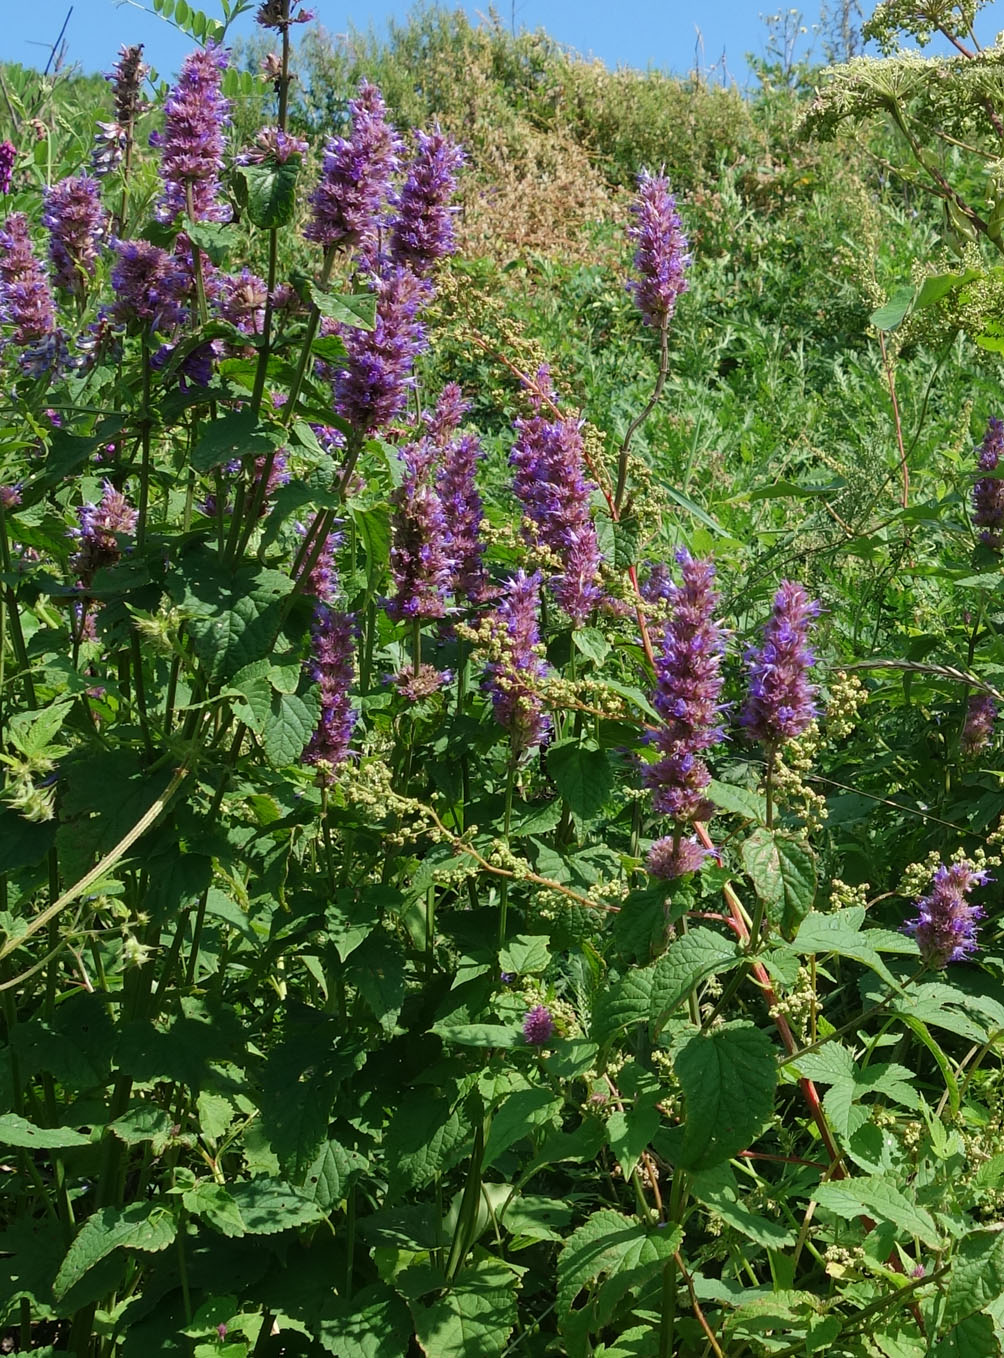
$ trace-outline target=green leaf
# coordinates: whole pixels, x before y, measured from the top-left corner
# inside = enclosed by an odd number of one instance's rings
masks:
[[[845,1219],[853,1220],[865,1213],[879,1220],[888,1221],[897,1227],[903,1237],[915,1236],[931,1249],[940,1249],[942,1245],[936,1225],[931,1215],[884,1177],[875,1176],[862,1177],[821,1184],[812,1193],[817,1203]]]
[[[396,1198],[407,1192],[423,1188],[455,1163],[459,1149],[470,1137],[470,1125],[459,1108],[452,1107],[448,1098],[426,1099],[420,1102],[406,1104],[396,1111],[385,1134],[385,1158],[390,1171],[391,1197]]]
[[[744,843],[741,851],[744,866],[752,881],[757,894],[766,905],[770,921],[788,935],[800,924],[811,908],[815,898],[817,882],[815,859],[811,848],[803,841],[789,834],[760,827]]]
[[[1001,1346],[995,1330],[993,1319],[987,1315],[977,1314],[968,1317],[947,1333],[927,1350],[927,1358],[993,1358],[1001,1353]]]
[[[574,1316],[576,1333],[595,1333],[610,1320],[619,1301],[627,1292],[642,1285],[660,1271],[665,1263],[681,1245],[682,1233],[679,1227],[647,1228],[611,1209],[602,1209],[588,1218],[567,1240],[558,1259],[558,1280],[557,1303],[559,1327],[564,1331],[570,1328]],[[585,1302],[582,1298],[583,1290],[593,1293]]]
[[[301,161],[300,155],[292,155],[283,163],[267,160],[261,164],[241,166],[239,172],[247,187],[247,216],[254,225],[263,229],[276,229],[289,223],[294,215],[297,179]]]
[[[0,1144],[32,1149],[49,1150],[63,1149],[91,1145],[91,1139],[69,1128],[62,1127],[48,1128],[39,1128],[18,1115],[11,1113],[0,1115]]]
[[[550,961],[547,935],[515,935],[499,953],[500,968],[505,972],[519,976],[536,974],[545,971]]]
[[[464,1046],[491,1048],[512,1048],[523,1044],[524,1040],[521,1031],[515,1026],[505,1026],[494,1024],[466,1024],[444,1021],[433,1025],[431,1031],[448,1043]]]
[[[952,1261],[953,1266],[945,1286],[946,1292],[943,1322],[946,1326],[956,1325],[977,1311],[981,1311],[1004,1294],[1004,1235],[998,1231],[973,1231],[964,1235],[959,1242]]]
[[[749,1022],[737,1021],[689,1038],[678,1050],[673,1066],[686,1100],[686,1118],[683,1129],[672,1129],[670,1140],[673,1147],[671,1158],[688,1169],[706,1169],[729,1159],[754,1141],[772,1117],[777,1071],[771,1039]]]
[[[689,1181],[695,1197],[710,1208],[728,1224],[763,1248],[769,1250],[791,1248],[795,1243],[795,1233],[778,1222],[749,1210],[740,1204],[738,1187],[731,1167],[725,1162],[711,1170],[694,1172]]]
[[[363,1155],[332,1140],[325,1144],[308,1170],[303,1185],[303,1191],[325,1211],[329,1211],[344,1200],[350,1188],[367,1167],[367,1161]]]
[[[654,965],[644,968],[635,968],[600,991],[593,1008],[591,1037],[602,1045],[622,1029],[635,1023],[649,1020],[654,978]]]
[[[654,1034],[658,1035],[670,1015],[696,985],[706,977],[731,970],[743,960],[743,955],[737,943],[700,925],[674,940],[665,954],[653,964],[650,997],[650,1016]]]
[[[607,1141],[619,1164],[624,1181],[628,1181],[641,1154],[649,1144],[660,1124],[661,1114],[653,1104],[644,1102],[621,1110],[616,1109],[606,1118]]]
[[[572,740],[559,743],[551,747],[547,754],[547,771],[554,782],[562,798],[576,817],[587,822],[596,817],[606,804],[613,786],[613,771],[606,751]]]
[[[419,1344],[428,1358],[468,1358],[475,1354],[482,1358],[501,1358],[518,1317],[515,1294],[519,1276],[497,1259],[484,1258],[465,1271],[451,1289],[431,1305],[414,1307],[415,1329]]]
[[[877,330],[887,331],[895,329],[903,320],[911,309],[915,294],[913,286],[902,285],[895,289],[889,300],[871,315],[870,322]]]
[[[191,464],[196,471],[207,472],[233,460],[267,455],[283,443],[285,432],[273,425],[265,424],[249,409],[228,412],[208,425],[192,451]]]
[[[364,549],[366,558],[367,591],[370,595],[380,592],[389,563],[390,545],[390,511],[386,503],[364,509],[350,506],[349,511]]]
[[[231,249],[236,243],[237,237],[233,227],[216,223],[202,222],[195,223],[186,219],[184,226],[185,233],[191,242],[207,255],[213,264],[218,267],[224,264]]]
[[[712,779],[706,791],[709,798],[718,809],[737,815],[747,820],[762,823],[766,817],[766,800],[760,793],[744,788]]]
[[[121,1209],[111,1206],[99,1210],[86,1220],[70,1246],[53,1283],[53,1294],[58,1301],[97,1264],[119,1247],[158,1253],[172,1244],[176,1234],[176,1223],[170,1211],[160,1203],[141,1202]]]
[[[189,613],[188,629],[197,655],[205,668],[208,681],[216,684],[231,679],[253,662],[269,656],[277,638],[281,621],[281,599],[291,590],[292,582],[279,572],[258,566],[244,566],[232,573],[224,570],[211,554],[205,553],[192,562],[184,560],[185,574],[174,578],[175,592],[182,594],[178,600]]]
[[[308,287],[309,297],[321,315],[345,325],[371,331],[375,325],[376,303],[376,294],[367,292],[362,294],[342,295],[328,293],[311,283]]]
[[[611,650],[610,644],[601,630],[597,628],[583,627],[572,630],[572,641],[578,651],[593,662],[598,667],[602,666]]]
[[[269,714],[264,726],[263,745],[266,757],[273,767],[279,768],[298,763],[305,747],[317,725],[320,713],[320,692],[315,688],[304,694],[273,693],[269,706]]]
[[[254,1235],[268,1235],[321,1220],[325,1216],[321,1207],[304,1192],[278,1179],[257,1178],[252,1180],[231,1185],[230,1192],[247,1232]]]
[[[869,967],[897,992],[902,992],[902,987],[878,956],[878,949],[919,956],[915,940],[883,930],[862,931],[865,914],[864,907],[852,906],[831,915],[810,912],[803,921],[791,946],[794,951],[803,955],[833,953],[851,958]]]
[[[318,1341],[324,1349],[340,1358],[399,1358],[408,1351],[412,1328],[407,1306],[398,1294],[382,1283],[374,1283],[353,1293],[351,1298],[330,1296],[325,1300],[315,1332]]]
[[[224,1186],[207,1180],[197,1184],[183,1195],[182,1200],[185,1209],[193,1216],[202,1218],[212,1227],[228,1238],[239,1238],[245,1235],[245,1226],[236,1202]]]
[[[524,1089],[518,1089],[507,1095],[493,1116],[484,1151],[484,1168],[490,1167],[505,1150],[528,1134],[532,1129],[546,1124],[561,1110],[563,1099],[542,1086]]]
[[[153,1143],[152,1150],[153,1154],[161,1155],[172,1138],[173,1120],[165,1110],[152,1103],[144,1102],[134,1106],[121,1116],[110,1123],[108,1129],[127,1145],[137,1145],[148,1141]]]

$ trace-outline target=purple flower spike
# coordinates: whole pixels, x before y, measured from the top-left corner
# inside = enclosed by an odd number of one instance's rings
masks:
[[[918,917],[906,923],[905,930],[916,938],[923,957],[931,967],[944,968],[949,962],[963,960],[977,949],[977,922],[985,913],[981,906],[969,904],[967,897],[975,886],[985,884],[992,880],[985,871],[976,869],[971,862],[963,860],[947,866],[941,864],[934,874],[931,892],[917,901]]]
[[[547,419],[541,412],[544,398],[554,397],[547,368],[538,371],[538,392],[531,393],[533,416],[515,421],[517,436],[509,461],[515,469],[513,488],[543,544],[555,551],[565,568],[553,581],[554,596],[576,626],[582,625],[603,597],[595,580],[602,558],[590,513],[589,496],[595,487],[584,475],[585,455],[580,422],[572,418]]]
[[[966,719],[961,738],[961,748],[964,753],[971,756],[982,752],[990,743],[998,713],[997,704],[989,694],[976,694],[969,698]]]
[[[0,194],[8,194],[11,188],[13,175],[13,169],[17,154],[16,149],[10,141],[0,142]]]
[[[815,700],[816,688],[809,682],[808,673],[816,661],[807,643],[809,625],[820,613],[819,602],[811,601],[803,585],[783,580],[775,597],[773,612],[765,627],[762,648],[749,648],[745,657],[750,667],[749,697],[739,719],[750,739],[759,740],[771,750],[802,734],[817,715]]]
[[[49,253],[54,284],[78,297],[82,296],[88,279],[93,277],[97,262],[99,244],[105,228],[106,215],[101,205],[97,180],[85,175],[64,179],[45,192],[45,206],[42,219],[50,234]]]
[[[23,214],[15,213],[8,217],[0,234],[0,323],[13,326],[12,340],[15,345],[24,346],[43,340],[54,331],[54,311],[52,294],[42,266],[33,253],[27,219]]]
[[[0,486],[0,507],[7,511],[15,509],[21,505],[21,482]]]
[[[994,551],[1000,551],[1002,547],[1002,529],[1004,525],[1004,480],[997,477],[981,477],[975,482],[972,494],[973,506],[972,519],[975,526],[981,529],[980,540]],[[999,466],[1001,455],[1004,450],[1004,421],[992,417],[988,423],[983,443],[978,451],[978,466],[983,471],[1004,473],[1004,467]]]
[[[341,536],[330,534],[309,578],[310,591],[317,599],[311,635],[311,657],[307,664],[308,675],[320,686],[321,711],[318,724],[303,755],[303,763],[319,766],[325,782],[332,784],[336,771],[348,757],[356,716],[349,694],[354,672],[355,620],[333,607],[338,588],[338,577],[333,555]]]
[[[465,159],[463,151],[437,129],[430,133],[416,131],[417,151],[399,196],[390,247],[391,258],[397,263],[407,264],[420,276],[429,273],[437,262],[455,251],[454,210],[449,205],[456,188],[457,175]]]
[[[318,725],[303,755],[303,763],[320,766],[324,780],[329,784],[333,782],[335,773],[348,757],[356,716],[349,696],[354,670],[355,623],[352,617],[334,609],[325,603],[318,603],[311,635],[312,659],[309,665],[310,676],[319,684],[321,707]]]
[[[482,501],[476,485],[476,468],[483,454],[478,439],[472,435],[455,433],[460,421],[469,408],[456,384],[444,386],[429,432],[443,447],[443,459],[437,482],[437,488],[446,517],[447,549],[451,564],[452,589],[457,602],[479,602],[485,597],[486,581],[479,533],[482,516]]]
[[[177,83],[166,100],[164,132],[156,139],[162,150],[161,173],[164,187],[156,209],[157,220],[170,223],[183,214],[195,221],[225,222],[230,220],[232,209],[218,201],[219,177],[223,164],[223,130],[229,121],[229,102],[221,94],[222,75],[228,64],[227,52],[211,43],[186,57]],[[191,191],[191,210],[187,200]]]
[[[116,244],[118,258],[112,269],[111,282],[117,298],[112,312],[115,320],[122,323],[133,321],[150,325],[153,330],[169,331],[182,321],[187,311],[183,302],[189,288],[189,278],[178,259],[157,246],[145,241],[123,241]]]
[[[351,136],[329,139],[325,153],[321,178],[311,198],[312,217],[303,235],[327,248],[337,245],[351,246],[375,239],[380,209],[389,192],[391,177],[398,167],[402,142],[386,119],[386,106],[378,88],[363,79],[356,98],[349,104],[352,120]]]
[[[541,1004],[529,1011],[524,1019],[523,1028],[523,1034],[526,1042],[530,1045],[540,1047],[546,1046],[555,1035],[556,1027],[554,1020],[548,1008]]]
[[[424,331],[417,314],[428,297],[428,287],[409,270],[400,268],[375,282],[377,301],[375,328],[371,331],[346,327],[342,331],[348,354],[335,378],[334,391],[336,410],[361,434],[368,434],[390,422],[403,408],[414,379],[412,375],[414,360],[424,345]]]
[[[667,178],[642,172],[638,180],[638,195],[631,208],[635,221],[627,234],[636,245],[634,264],[639,278],[628,283],[628,290],[632,292],[645,323],[657,328],[665,326],[673,315],[678,297],[687,289],[686,272],[692,261]]]
[[[550,729],[550,721],[530,680],[543,678],[547,672],[546,664],[537,652],[540,641],[537,616],[539,601],[540,573],[529,576],[519,569],[506,585],[500,605],[488,620],[499,646],[501,654],[486,667],[485,684],[491,695],[494,715],[500,726],[510,734],[514,759],[518,758],[540,745]]]
[[[700,870],[707,858],[713,856],[710,851],[702,847],[694,837],[678,838],[673,835],[658,840],[652,845],[646,859],[646,867],[650,874],[662,879],[672,879]]]
[[[714,589],[715,571],[711,562],[695,560],[683,549],[677,555],[683,583],[672,591],[673,614],[664,628],[662,650],[656,661],[657,687],[652,701],[664,723],[654,738],[662,758],[644,770],[645,784],[654,790],[653,809],[682,822],[706,819],[712,809],[704,794],[711,776],[700,754],[723,738],[720,699],[722,683],[720,669],[725,643],[725,631],[713,618],[719,595]]]
[[[120,538],[133,536],[139,514],[107,478],[103,483],[101,500],[99,504],[86,503],[78,509],[78,527],[72,534],[78,544],[78,550],[74,556],[72,564],[84,584],[88,584],[98,569],[112,565],[121,558]]]
[[[448,527],[442,502],[433,484],[434,468],[438,452],[436,444],[430,436],[402,448],[400,455],[405,467],[404,478],[394,497],[395,507],[390,565],[397,592],[387,603],[387,614],[395,621],[444,618],[446,610],[446,598],[450,584],[450,558],[447,552]]]

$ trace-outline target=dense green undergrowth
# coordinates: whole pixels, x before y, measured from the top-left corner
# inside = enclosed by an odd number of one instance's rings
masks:
[[[969,17],[938,12],[960,51],[951,62],[889,57],[737,91],[580,61],[548,39],[430,9],[376,40],[334,41],[307,25],[289,65],[287,0],[269,1],[270,32],[225,73],[203,52],[177,86],[102,81],[4,67],[0,135],[15,152],[0,241],[0,1010],[0,1313],[4,1351],[112,1355],[502,1356],[836,1355],[843,1358],[997,1355],[1004,1337],[1001,847],[1001,576],[996,465],[972,452],[998,449],[1003,310],[998,194],[1001,50],[974,48]],[[414,141],[363,212],[339,154],[373,164],[387,134],[380,97],[403,133],[438,126],[466,148],[452,213],[427,218],[441,258],[405,241]],[[647,192],[680,270],[678,229],[647,170],[669,177],[693,258],[673,307],[646,313],[626,232]],[[56,186],[98,164],[101,219],[81,235]],[[197,43],[227,34],[180,0],[155,0]],[[772,669],[791,678],[792,716],[768,712]],[[878,29],[916,24],[898,0],[878,13]]]

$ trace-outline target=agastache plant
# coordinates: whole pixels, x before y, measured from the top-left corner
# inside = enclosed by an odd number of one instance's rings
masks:
[[[715,571],[712,562],[697,560],[682,548],[677,555],[682,581],[672,592],[672,614],[662,630],[662,643],[656,658],[656,687],[652,700],[662,722],[652,737],[661,758],[644,768],[644,784],[653,790],[653,809],[677,822],[675,836],[668,848],[663,840],[653,847],[650,870],[661,876],[672,876],[698,868],[704,857],[693,843],[679,839],[681,826],[707,818],[712,808],[705,794],[711,777],[702,754],[723,739],[721,695],[722,683],[721,666],[725,645],[725,630],[714,616],[720,599],[714,587]]]
[[[918,913],[904,928],[916,938],[922,956],[931,968],[941,969],[954,961],[965,960],[977,950],[978,921],[986,914],[982,907],[969,901],[969,895],[976,887],[987,884],[991,879],[988,873],[967,860],[939,866],[934,874],[930,892],[916,902]]]
[[[550,722],[534,683],[545,677],[548,667],[539,652],[540,642],[538,614],[541,577],[539,573],[528,575],[521,569],[503,585],[501,602],[486,621],[486,630],[494,642],[493,658],[485,669],[485,685],[490,695],[495,719],[510,736],[513,760],[518,760],[539,746],[550,730]]]
[[[224,130],[229,122],[229,102],[221,93],[222,75],[228,64],[227,53],[210,42],[206,47],[190,55],[183,64],[178,82],[173,88],[166,103],[164,131],[155,138],[162,154],[160,170],[163,187],[156,209],[157,220],[168,223],[184,214],[196,222],[227,222],[232,215],[229,205],[219,201],[220,173],[223,166]]]
[[[665,177],[642,172],[638,179],[637,196],[630,208],[635,221],[628,230],[629,239],[635,244],[634,267],[638,275],[627,283],[645,323],[657,329],[663,329],[672,317],[679,297],[688,288],[687,273],[692,261],[673,194]]]
[[[336,608],[338,579],[334,556],[339,540],[338,534],[331,534],[327,539],[309,578],[309,591],[316,601],[310,640],[311,655],[307,665],[307,674],[319,687],[320,713],[317,725],[303,753],[303,763],[317,767],[321,783],[329,786],[335,781],[338,770],[348,758],[356,717],[350,694],[353,679],[356,627],[354,618]]]
[[[96,269],[99,248],[106,224],[106,214],[101,204],[99,184],[90,176],[82,175],[62,180],[45,192],[43,222],[49,231],[49,257],[52,268],[52,280],[55,285],[78,297],[82,297]]]
[[[418,622],[444,617],[451,576],[451,562],[448,552],[448,528],[443,505],[435,486],[435,472],[439,449],[433,436],[428,435],[405,446],[399,454],[405,469],[401,483],[394,495],[394,514],[392,525],[391,569],[396,593],[387,601],[387,613],[393,620]]]
[[[764,629],[762,646],[748,648],[746,660],[750,668],[749,695],[739,717],[749,739],[759,741],[772,753],[785,743],[804,733],[817,714],[815,698],[817,690],[808,677],[816,659],[808,643],[810,625],[820,614],[819,603],[810,599],[803,585],[785,580],[777,591],[771,616]]]
[[[969,700],[961,740],[961,749],[966,755],[973,756],[980,753],[988,747],[991,741],[998,714],[997,704],[991,695],[984,693],[972,695]]]
[[[392,176],[399,166],[401,151],[400,138],[387,120],[384,100],[377,87],[363,79],[355,99],[350,101],[351,129],[349,137],[335,137],[328,142],[324,155],[321,177],[310,200],[311,216],[303,235],[327,249],[337,246],[356,247],[362,244],[372,245],[379,227],[379,212],[389,193]]]
[[[10,141],[4,140],[0,145],[0,194],[6,195],[10,192],[12,184],[14,166],[17,154],[16,149]]]
[[[515,420],[516,438],[509,460],[514,469],[513,489],[522,504],[537,539],[555,554],[561,567],[550,582],[555,598],[577,627],[584,624],[603,596],[597,578],[602,559],[589,505],[594,485],[585,475],[585,452],[580,421],[572,417],[550,417],[544,414],[544,401],[553,402],[554,393],[548,369],[538,371],[536,387],[530,391],[531,416]]]
[[[452,591],[458,604],[467,605],[481,601],[488,590],[480,531],[483,507],[476,481],[477,467],[482,457],[481,447],[476,435],[457,432],[460,422],[469,409],[469,404],[463,400],[459,386],[449,383],[443,390],[429,432],[442,448],[441,463],[436,482],[446,521],[446,548],[449,559]]]
[[[416,151],[397,199],[397,209],[390,238],[390,257],[396,263],[408,265],[415,273],[423,275],[431,271],[437,262],[453,253],[455,248],[454,216],[456,211],[450,204],[456,189],[458,173],[464,162],[464,152],[437,129],[430,133],[416,132]]]
[[[65,357],[65,339],[55,323],[54,299],[44,269],[34,253],[27,220],[23,214],[15,213],[8,217],[0,234],[0,329],[10,327],[9,342],[20,348],[19,365],[29,376],[39,376],[58,366]]]
[[[974,484],[972,494],[972,522],[980,531],[980,541],[994,551],[1001,551],[1004,526],[1004,468],[1000,464],[1001,455],[1004,450],[1004,421],[992,417],[988,422],[984,438],[978,450],[978,466],[982,472],[1000,472],[1002,476],[981,476]]]

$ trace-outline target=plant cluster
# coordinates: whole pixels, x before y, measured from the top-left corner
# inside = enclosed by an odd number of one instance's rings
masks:
[[[727,525],[670,480],[648,433],[701,353],[685,315],[716,262],[687,239],[687,203],[644,161],[618,227],[618,273],[564,281],[602,294],[603,325],[631,397],[610,412],[601,373],[576,374],[478,263],[458,258],[458,190],[471,156],[434,120],[408,131],[364,72],[332,136],[294,118],[291,30],[312,20],[297,0],[264,0],[266,124],[249,125],[257,90],[230,68],[226,27],[177,0],[155,0],[197,43],[170,89],[156,89],[137,46],[122,48],[89,152],[51,163],[58,125],[14,117],[0,144],[0,995],[3,1014],[0,1317],[7,1351],[112,1355],[520,1355],[993,1355],[1004,1339],[1001,864],[999,414],[972,409],[984,442],[921,462],[901,405],[907,325],[961,329],[968,288],[996,277],[974,253],[963,270],[916,279],[872,319],[887,404],[883,463],[853,486],[808,453],[788,478],[750,472],[721,492]],[[548,48],[503,40],[495,28],[474,39],[528,103],[546,87]]]

